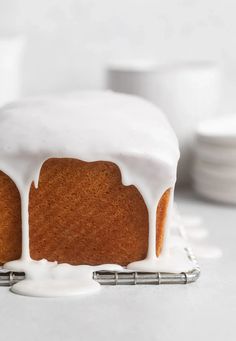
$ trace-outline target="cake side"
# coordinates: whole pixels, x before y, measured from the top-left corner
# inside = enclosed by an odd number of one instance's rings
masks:
[[[0,171],[0,264],[2,264],[9,260],[19,259],[21,255],[21,207],[20,196],[17,188],[13,181],[7,175]]]
[[[74,159],[51,159],[46,161],[41,170],[38,190],[31,186],[29,211],[30,231],[30,249],[31,257],[36,260],[44,258],[51,261],[57,261],[61,263],[97,265],[98,264],[113,263],[123,265],[146,258],[148,243],[148,219],[147,208],[141,195],[135,187],[122,185],[120,170],[115,164],[102,161],[89,163]],[[4,174],[0,172],[0,207],[1,211],[0,230],[0,263],[19,258],[21,251],[21,232],[20,199],[18,191],[11,180]],[[160,254],[163,242],[164,227],[169,197],[169,191],[167,191],[159,202],[157,210],[157,255]]]

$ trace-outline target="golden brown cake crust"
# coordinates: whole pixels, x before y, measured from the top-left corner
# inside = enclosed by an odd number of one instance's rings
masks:
[[[40,176],[39,187],[37,191],[32,184],[30,195],[30,250],[32,259],[40,259],[45,258],[51,261],[66,262],[72,264],[94,264],[114,263],[124,265],[137,260],[144,259],[147,253],[148,231],[148,219],[147,208],[141,195],[134,186],[124,186],[121,182],[121,175],[118,167],[114,163],[101,161],[89,163],[74,159],[50,159],[43,165]],[[18,258],[21,252],[20,203],[19,193],[11,180],[4,174],[0,172],[0,208],[1,212],[0,229],[0,263]],[[162,246],[164,226],[169,197],[169,190],[163,196],[157,208],[157,254],[159,254]]]
[[[13,181],[6,175],[2,172],[0,172],[0,265],[7,261],[19,258],[21,254],[21,221],[20,202],[20,198],[19,193]]]
[[[157,256],[159,256],[162,250],[162,248],[164,240],[165,225],[167,216],[167,212],[170,196],[170,190],[167,190],[163,195],[160,202],[159,203],[157,209],[157,229],[156,248],[156,252]]]

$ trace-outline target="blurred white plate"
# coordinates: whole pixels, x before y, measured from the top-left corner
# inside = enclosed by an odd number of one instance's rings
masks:
[[[200,195],[206,198],[216,201],[224,203],[232,204],[236,204],[236,185],[231,186],[222,186],[222,184],[217,186],[216,187],[214,183],[209,183],[201,180],[199,179],[194,179],[194,183],[193,186],[196,192]]]
[[[225,146],[223,145],[232,146],[236,146],[236,114],[230,114],[232,115],[227,115],[204,121],[198,126],[197,133],[197,140],[202,141],[209,143],[214,143],[218,145]]]
[[[210,143],[205,142],[207,141],[201,141],[199,139],[194,147],[194,152],[195,158],[204,162],[220,165],[234,165],[236,168],[236,145],[234,146],[223,146]]]
[[[235,183],[236,185],[236,165],[213,164],[198,159],[196,159],[194,163],[193,176],[194,178],[201,179],[209,179],[210,182],[214,182],[217,186],[219,182],[223,182],[228,185],[229,184]]]

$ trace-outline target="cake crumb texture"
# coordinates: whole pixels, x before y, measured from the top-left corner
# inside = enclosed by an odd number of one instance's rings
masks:
[[[75,159],[64,158],[62,159],[50,159],[45,162],[41,170],[38,190],[32,184],[30,192],[29,217],[30,227],[30,249],[31,257],[36,260],[44,258],[51,261],[55,260],[61,263],[98,265],[96,264],[114,263],[123,265],[146,258],[148,243],[148,215],[146,206],[141,195],[135,186],[124,186],[121,182],[121,176],[119,168],[114,163],[102,161],[92,162],[86,162]],[[8,176],[0,171],[0,264],[20,257],[21,249],[21,232],[20,197],[17,188]],[[164,193],[157,209],[157,254],[160,254],[164,235],[164,225],[169,198],[169,190]]]

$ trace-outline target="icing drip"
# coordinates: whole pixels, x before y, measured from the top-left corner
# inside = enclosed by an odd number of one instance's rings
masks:
[[[216,259],[222,257],[223,252],[219,247],[210,245],[211,244],[202,243],[202,239],[206,238],[208,234],[208,230],[204,228],[204,224],[202,218],[199,216],[180,215],[176,206],[175,206],[172,214],[173,214],[171,226],[170,225],[171,230],[175,230],[175,234],[179,234],[184,238],[172,239],[176,245],[176,246],[180,245],[184,246],[183,243],[188,240],[190,243],[195,255],[199,258],[208,259]],[[198,243],[200,239],[201,243]]]
[[[132,269],[137,271],[156,272],[166,272],[177,273],[185,271],[191,271],[193,268],[193,263],[186,256],[186,252],[185,250],[188,246],[187,239],[184,228],[182,222],[173,209],[173,190],[172,188],[170,199],[170,203],[168,209],[166,221],[166,227],[168,227],[165,232],[165,237],[163,246],[161,254],[157,257],[155,252],[151,253],[148,253],[146,259],[132,263],[128,265],[128,269]]]
[[[28,211],[29,203],[29,193],[30,189],[29,187],[24,191],[25,190],[20,190],[21,206],[21,210],[22,230],[22,251],[21,258],[24,260],[28,260],[30,259],[29,238],[29,215]]]
[[[179,271],[181,264],[176,264],[176,256],[172,257],[168,250],[167,242],[168,228],[165,229],[163,252],[160,257],[156,257],[156,209],[161,196],[167,189],[172,188],[171,203],[173,199],[173,190],[176,179],[176,169],[179,156],[178,144],[175,135],[160,110],[144,100],[137,97],[106,92],[85,92],[49,98],[28,99],[5,106],[0,112],[0,169],[12,178],[19,190],[21,199],[22,221],[22,255],[20,260],[7,263],[5,267],[26,272],[27,276],[26,280],[14,286],[12,290],[19,293],[40,296],[54,296],[53,291],[57,295],[69,295],[69,284],[67,291],[65,283],[69,283],[73,277],[77,275],[77,282],[85,283],[83,278],[92,283],[88,288],[98,288],[92,279],[92,273],[96,268],[90,267],[59,265],[45,261],[31,261],[29,247],[28,202],[30,186],[33,181],[37,188],[41,166],[48,158],[76,158],[89,162],[102,160],[114,162],[120,168],[123,185],[135,185],[143,197],[147,207],[149,216],[149,237],[147,259],[130,264],[128,268],[146,271],[167,271],[170,264],[173,271]],[[103,270],[118,269],[113,265],[101,265]],[[66,269],[70,276],[63,279],[62,272]],[[42,281],[46,277],[48,292]],[[41,268],[42,278],[37,278]],[[57,279],[58,287],[54,284],[53,279]],[[79,293],[77,289],[72,289],[72,293]]]

